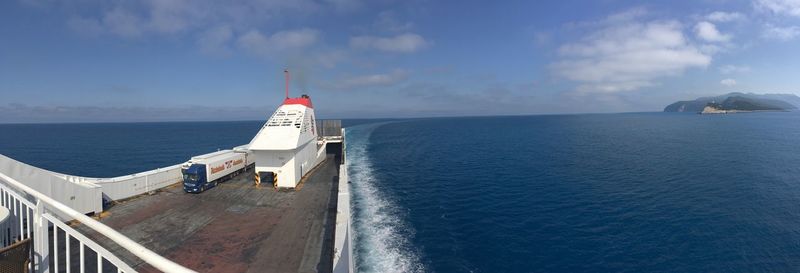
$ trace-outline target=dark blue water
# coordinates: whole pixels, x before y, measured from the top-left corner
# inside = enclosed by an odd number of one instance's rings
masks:
[[[248,121],[244,122],[179,122],[157,123],[106,123],[84,124],[8,124],[0,125],[0,153],[31,165],[62,173],[92,177],[111,177],[129,174],[177,164],[187,161],[192,156],[230,148],[248,143],[260,128],[263,122]]]
[[[709,116],[690,114],[634,114],[465,118],[419,120],[353,127],[348,134],[348,152],[355,207],[359,269],[369,272],[414,271],[447,272],[795,272],[800,270],[800,117],[797,113],[763,113]]]
[[[348,167],[352,184],[358,267],[363,272],[792,272],[800,270],[800,119],[800,113],[765,113],[707,116],[688,114],[651,113],[631,114],[421,119],[362,124],[348,128]],[[184,162],[191,156],[248,143],[263,122],[218,122],[111,124],[0,125],[0,153],[31,164],[64,173],[100,177],[116,176]]]
[[[91,177],[111,177],[125,175],[181,163],[186,161],[192,156],[208,153],[249,143],[261,127],[265,121],[235,121],[231,122],[171,122],[149,123],[95,123],[73,124],[0,124],[0,153],[20,161],[42,168],[62,173]],[[371,122],[376,120],[345,120],[342,125],[347,126]]]

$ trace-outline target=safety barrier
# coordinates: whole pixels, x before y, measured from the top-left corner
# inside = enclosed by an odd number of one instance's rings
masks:
[[[4,230],[0,231],[9,241],[33,238],[34,257],[30,265],[30,272],[83,272],[90,271],[105,272],[137,272],[106,249],[80,232],[66,224],[65,221],[76,220],[93,231],[109,239],[156,269],[166,272],[194,272],[163,257],[142,246],[109,227],[26,185],[3,173],[0,173],[0,204],[9,210],[11,224]]]
[[[355,272],[355,266],[352,248],[351,217],[349,182],[348,174],[345,161],[346,155],[346,145],[342,141],[342,161],[340,166],[338,192],[336,221],[334,243],[334,252],[333,273],[350,273]],[[341,129],[341,135],[346,134],[345,129]]]
[[[28,186],[74,209],[83,213],[98,213],[102,211],[102,188],[95,184],[77,178],[31,166],[2,155],[0,155],[0,172],[13,178],[22,181],[26,181]]]
[[[171,166],[134,174],[111,178],[84,178],[85,181],[101,186],[103,194],[110,200],[116,200],[128,198],[153,191],[182,181],[181,164]]]
[[[0,172],[18,180],[26,181],[27,185],[44,194],[85,214],[103,212],[103,196],[108,200],[119,200],[143,194],[169,186],[182,181],[181,164],[128,175],[110,178],[99,178],[75,176],[50,171],[28,165],[0,154]],[[246,144],[233,149],[246,149]]]

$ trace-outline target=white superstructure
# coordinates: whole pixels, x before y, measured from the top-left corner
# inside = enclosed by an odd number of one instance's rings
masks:
[[[255,161],[256,183],[273,185],[280,188],[295,188],[305,175],[325,159],[324,145],[317,145],[317,132],[313,106],[309,97],[304,95],[298,98],[288,98],[288,73],[287,71],[287,96],[283,103],[266,122],[249,144],[249,148],[253,153]]]

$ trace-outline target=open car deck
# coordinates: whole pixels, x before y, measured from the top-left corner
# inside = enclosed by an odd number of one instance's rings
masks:
[[[154,194],[135,197],[115,204],[100,216],[100,221],[157,253],[182,265],[200,272],[331,272],[333,259],[333,240],[335,224],[338,180],[341,146],[330,147],[326,160],[307,176],[297,190],[275,190],[270,186],[254,187],[253,182],[254,174],[251,170],[202,193],[196,194],[185,193],[180,184],[163,189]],[[140,272],[158,272],[144,264],[133,255],[113,244],[104,244],[105,239],[83,227],[77,227]]]

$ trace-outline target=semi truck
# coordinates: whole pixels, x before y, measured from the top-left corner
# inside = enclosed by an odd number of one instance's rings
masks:
[[[254,166],[254,160],[252,154],[249,150],[237,148],[233,150],[224,150],[204,155],[192,157],[189,161],[182,165],[183,183],[184,191],[188,193],[199,193],[216,186],[220,183],[225,181],[243,172],[248,170]]]

